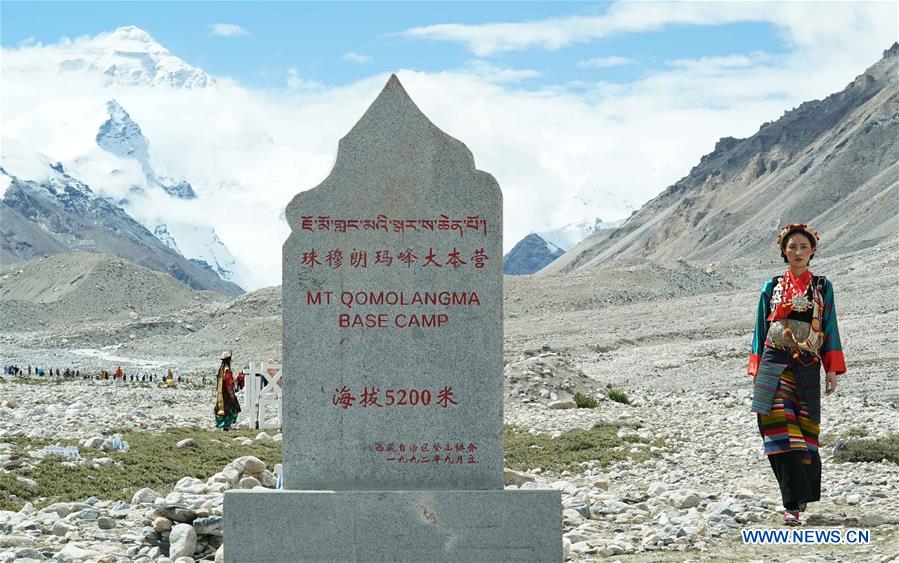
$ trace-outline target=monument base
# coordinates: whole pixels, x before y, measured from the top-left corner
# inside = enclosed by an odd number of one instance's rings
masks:
[[[298,491],[292,490],[230,490],[224,494],[224,553],[226,562],[298,562],[302,561],[355,562],[421,562],[428,561],[479,562],[562,562],[561,492],[557,490]]]

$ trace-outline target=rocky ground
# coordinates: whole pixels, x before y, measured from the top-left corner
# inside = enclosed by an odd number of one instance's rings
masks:
[[[824,497],[803,516],[807,528],[870,529],[868,545],[792,546],[744,545],[741,528],[780,528],[779,493],[764,456],[749,404],[750,380],[744,374],[759,288],[765,278],[782,270],[783,264],[740,262],[656,265],[635,261],[588,274],[507,279],[505,301],[506,421],[528,431],[554,434],[611,421],[654,445],[630,444],[630,448],[651,450],[645,461],[586,465],[579,471],[556,474],[535,467],[526,474],[508,474],[508,486],[560,488],[563,492],[565,542],[569,560],[834,560],[884,561],[899,558],[899,466],[892,462],[843,463],[830,458],[834,445],[899,433],[899,309],[896,298],[899,246],[892,244],[814,261],[812,270],[833,280],[849,373],[841,378],[837,394],[823,399]],[[109,370],[111,360],[132,369],[174,368],[212,378],[220,351],[231,346],[255,360],[280,356],[280,294],[268,288],[223,305],[207,301],[195,306],[116,317],[109,322],[87,321],[60,327],[14,327],[0,334],[1,363],[74,365],[92,358]],[[76,499],[59,509],[0,513],[0,561],[43,557],[78,559],[81,550],[106,554],[83,556],[85,560],[133,561],[161,555],[160,542],[171,542],[178,524],[190,524],[199,539],[191,556],[213,559],[216,545],[205,519],[221,516],[221,493],[216,482],[238,487],[232,468],[215,482],[181,481],[177,495],[150,503],[116,504],[108,499]],[[164,389],[154,386],[72,381],[59,384],[2,383],[0,399],[17,403],[0,408],[0,465],[11,463],[2,446],[16,437],[87,440],[107,437],[122,428],[156,430],[167,426],[210,427],[211,388]],[[577,391],[599,399],[595,409],[562,408]],[[188,523],[167,516],[176,504],[195,513]],[[631,397],[631,406],[608,399],[610,387]]]

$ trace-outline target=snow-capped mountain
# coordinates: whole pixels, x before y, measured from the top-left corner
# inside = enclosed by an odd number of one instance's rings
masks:
[[[503,258],[503,274],[508,275],[526,275],[535,273],[562,255],[565,250],[546,240],[536,233],[531,233],[519,242]]]
[[[150,165],[149,144],[138,125],[115,99],[107,101],[106,107],[109,117],[100,127],[96,137],[96,142],[99,147],[119,157],[133,159],[138,162],[149,180],[155,176]]]
[[[96,137],[96,142],[98,146],[106,151],[122,158],[134,160],[139,164],[149,185],[161,188],[168,194],[181,199],[196,199],[197,196],[189,182],[185,180],[177,180],[164,176],[158,176],[150,163],[149,142],[143,134],[139,126],[115,99],[107,102],[106,107],[109,117],[100,127]]]
[[[214,228],[209,226],[183,223],[170,223],[154,226],[154,233],[160,240],[186,257],[192,262],[226,280],[248,279],[249,272],[245,265],[233,256],[218,236]]]
[[[14,139],[3,137],[0,164],[0,182],[2,215],[0,257],[5,262],[31,259],[46,254],[75,251],[94,251],[112,254],[144,267],[167,273],[194,289],[207,289],[230,295],[242,294],[241,288],[187,259],[165,245],[123,209],[107,199],[99,196],[85,183],[68,173],[62,164],[54,162],[46,156]]]
[[[545,240],[566,251],[572,248],[589,235],[601,229],[612,229],[616,228],[622,224],[623,220],[608,222],[603,222],[599,217],[592,222],[571,223],[561,227],[535,233]]]
[[[73,104],[79,108],[77,115],[67,118],[64,104],[54,102],[20,117],[3,128],[12,135],[38,139],[67,156],[59,160],[72,176],[97,189],[98,194],[120,206],[152,233],[159,232],[156,227],[169,225],[160,241],[207,270],[241,286],[246,286],[248,270],[226,247],[212,226],[203,223],[207,218],[197,212],[198,196],[188,180],[172,178],[156,173],[152,159],[151,145],[138,124],[121,104],[113,99],[102,103],[95,100],[81,100]],[[47,131],[45,136],[38,135],[38,131]]]
[[[203,88],[214,84],[214,79],[203,71],[190,65],[172,54],[145,31],[135,26],[118,27],[114,32],[100,34],[88,41],[79,42],[79,51],[67,51],[56,63],[60,72],[90,70],[102,75],[105,85],[135,85],[140,84],[192,89]]]
[[[529,234],[515,245],[504,258],[504,265],[503,270],[505,275],[525,275],[535,273],[561,256],[588,236],[602,229],[615,229],[624,221],[604,222],[598,218],[591,222],[571,223],[558,228],[535,232]]]
[[[161,241],[193,262],[226,280],[240,284],[247,279],[248,269],[229,251],[212,226],[194,223],[179,222],[144,214],[137,214],[147,228],[159,236]],[[187,200],[198,199],[189,182],[157,175],[150,162],[150,144],[138,125],[118,102],[111,100],[107,104],[108,118],[100,127],[96,137],[97,146],[121,158],[136,161],[144,173],[148,189],[158,188],[173,198]],[[127,210],[141,206],[140,198],[129,198],[123,202]]]

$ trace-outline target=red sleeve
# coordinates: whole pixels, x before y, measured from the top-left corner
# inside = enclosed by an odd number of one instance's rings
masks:
[[[846,372],[845,360],[841,350],[836,350],[832,351],[824,352],[822,359],[825,372],[836,372],[838,375]]]
[[[747,372],[748,375],[753,376],[757,375],[759,367],[760,361],[760,355],[752,353],[750,356]]]

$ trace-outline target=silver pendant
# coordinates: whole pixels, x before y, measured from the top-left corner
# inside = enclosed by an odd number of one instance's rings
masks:
[[[808,298],[804,295],[796,295],[791,298],[792,310],[796,312],[802,312],[806,311],[810,308],[810,304]]]

